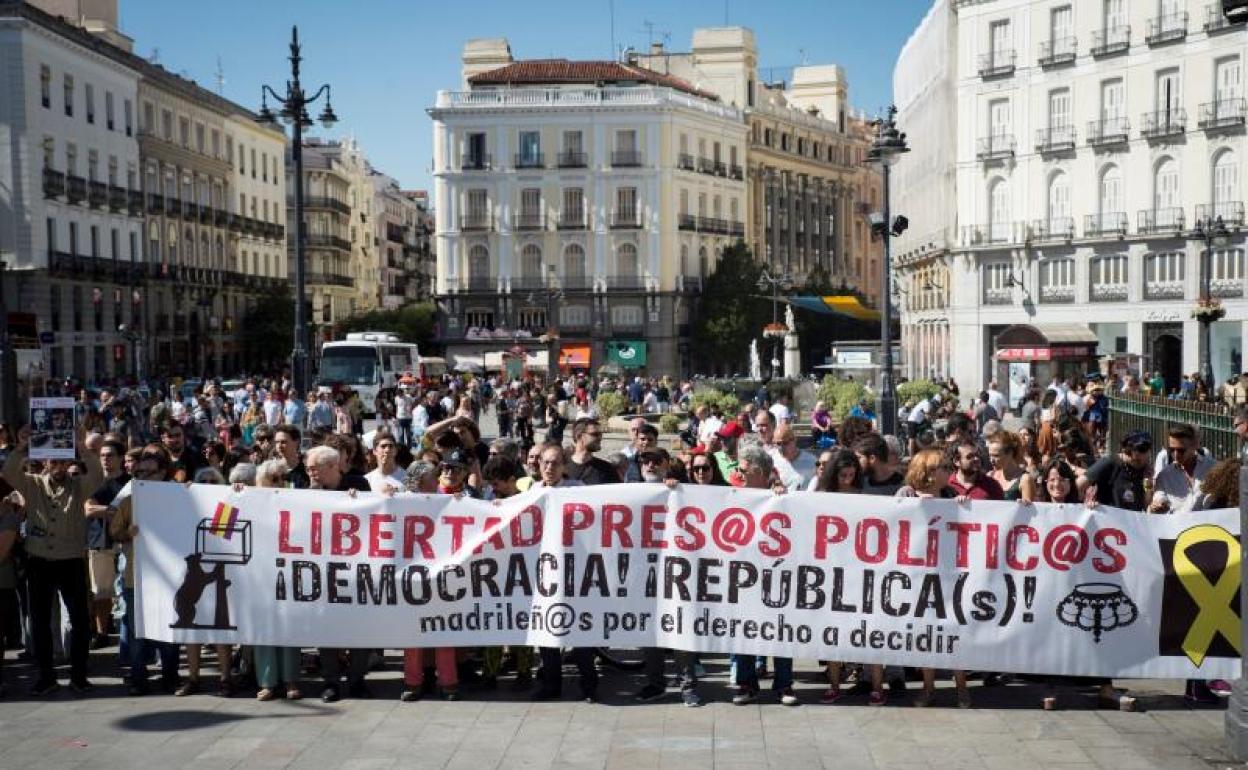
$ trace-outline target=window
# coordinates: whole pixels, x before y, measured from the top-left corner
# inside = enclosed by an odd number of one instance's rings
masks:
[[[1124,87],[1122,79],[1112,79],[1101,82],[1101,106],[1100,115],[1106,126],[1116,123],[1124,115]]]
[[[619,246],[617,250],[617,275],[625,278],[636,277],[639,273],[638,256],[636,246],[630,243],[624,243]]]
[[[1009,19],[992,21],[989,28],[989,58],[992,68],[1009,64],[1009,59],[1012,54],[1010,28]]]
[[[88,160],[87,177],[89,182],[94,182],[98,181],[98,152],[94,149],[90,149],[88,152]]]
[[[1009,304],[1012,300],[1012,287],[1010,281],[1012,274],[1011,265],[1007,263],[990,263],[983,265],[983,280],[984,300],[985,304]],[[929,279],[920,284],[925,288],[931,283]]]
[[[105,108],[106,126],[107,130],[111,131],[115,129],[115,114],[113,93],[110,91],[105,91]]]
[[[74,99],[74,84],[73,77],[66,73],[63,78],[63,93],[64,115],[73,117]]]
[[[988,211],[989,227],[989,242],[996,243],[1009,241],[1010,231],[1010,205],[1008,185],[1004,179],[998,178],[990,182]]]
[[[78,286],[74,286],[71,291],[71,298],[72,306],[71,310],[72,316],[72,331],[79,332],[83,330],[82,308],[83,302],[82,289]]]
[[[562,135],[562,146],[564,154],[578,154],[583,152],[583,133],[579,131],[564,131]]]
[[[205,128],[203,124],[196,123],[195,128],[195,133],[196,149],[198,152],[203,153],[205,149]]]
[[[250,150],[251,175],[252,179],[256,179],[256,167],[257,163],[256,158],[256,150],[253,146]]]
[[[90,82],[84,85],[85,93],[85,97],[86,119],[89,124],[94,124],[95,120],[95,114],[94,91],[93,86]]]
[[[1050,129],[1068,128],[1071,124],[1071,97],[1069,88],[1061,88],[1050,91],[1048,102],[1049,106],[1048,125]]]
[[[484,280],[488,280],[490,273],[490,262],[488,249],[482,245],[478,244],[471,247],[469,252],[468,269],[470,281],[474,283]]]
[[[240,175],[246,175],[246,151],[244,146],[240,143],[238,146],[238,162]]]
[[[563,191],[563,207],[562,218],[564,222],[578,221],[583,221],[584,217],[584,197],[582,188],[565,188]]]
[[[1244,252],[1240,249],[1223,249],[1213,251],[1210,267],[1211,271],[1212,291],[1219,295],[1225,295],[1227,289],[1234,289],[1242,293],[1244,278]]]
[[[268,172],[269,166],[267,153],[261,153],[261,169],[262,181],[267,183],[268,179]]]
[[[1164,158],[1157,164],[1154,175],[1154,189],[1153,193],[1154,211],[1160,217],[1162,212],[1168,212],[1180,207],[1179,176],[1177,163],[1172,158]],[[1178,221],[1163,222],[1158,220],[1157,225],[1177,225]]]
[[[1073,36],[1073,15],[1071,5],[1053,8],[1050,13],[1050,41],[1053,45],[1053,51],[1058,52],[1058,41],[1065,41]]]
[[[49,288],[50,294],[49,301],[49,317],[51,330],[56,332],[61,330],[61,286],[53,284]]]
[[[1164,125],[1170,125],[1172,121],[1177,120],[1177,112],[1181,105],[1180,92],[1179,70],[1175,68],[1158,71],[1155,82],[1156,96],[1156,110],[1158,114],[1158,122]]]
[[[1127,296],[1128,270],[1129,262],[1127,254],[1111,254],[1094,257],[1090,262],[1091,284],[1091,300],[1125,300]]]
[[[229,164],[233,165],[234,161],[233,144],[232,136],[227,135],[225,139],[225,159]]]
[[[43,108],[50,108],[51,102],[51,72],[49,66],[40,64],[40,92],[41,104]]]
[[[115,228],[110,229],[110,258],[115,261],[119,258],[120,246],[120,236],[119,231]]]
[[[540,247],[534,244],[528,244],[523,247],[521,254],[521,276],[526,279],[535,280],[539,280],[543,278],[543,264],[542,253]]]
[[[165,141],[173,141],[173,116],[171,111],[162,109],[161,136]]]
[[[633,187],[623,187],[616,190],[616,216],[619,221],[631,223],[636,222],[638,218],[637,199],[637,190]]]
[[[1107,32],[1118,29],[1125,26],[1127,22],[1126,0],[1104,0],[1103,13],[1103,27]]]
[[[216,129],[211,130],[211,152],[213,158],[220,158],[220,132]]]
[[[1114,165],[1110,165],[1102,173],[1100,182],[1099,207],[1098,211],[1102,216],[1123,211],[1122,196],[1122,177],[1119,168]]]
[[[79,255],[78,242],[78,223],[71,221],[69,224],[69,242],[70,254],[75,255]]]
[[[178,122],[178,138],[179,144],[183,147],[189,148],[190,144],[190,122],[188,118],[184,117],[179,117]]]
[[[466,206],[467,215],[471,219],[484,219],[488,214],[488,203],[487,190],[483,189],[473,189],[467,191]]]
[[[1233,213],[1231,209],[1236,202],[1242,200],[1239,191],[1238,168],[1234,152],[1229,149],[1223,149],[1215,158],[1213,164],[1213,178],[1212,201],[1214,205],[1214,216],[1220,216],[1229,219]]]
[[[66,173],[70,175],[77,175],[77,152],[76,145],[69,142],[66,146]]]
[[[1242,71],[1239,57],[1230,57],[1218,60],[1215,64],[1215,79],[1214,88],[1216,101],[1221,102],[1228,100],[1241,98],[1242,90]]]
[[[465,155],[465,165],[472,167],[483,168],[486,162],[486,134],[482,132],[474,132],[466,134]]]
[[[527,219],[535,219],[540,217],[541,213],[541,188],[526,188],[521,191],[521,217]]]
[[[1074,300],[1075,290],[1075,259],[1068,257],[1059,257],[1045,260],[1040,263],[1040,296],[1042,302],[1069,302]]]
[[[132,136],[133,132],[133,126],[132,105],[131,100],[127,99],[123,101],[123,114],[126,136]]]
[[[45,217],[45,233],[48,251],[52,252],[57,251],[56,222],[54,218],[50,217]]]
[[[517,165],[523,167],[538,167],[542,165],[540,141],[540,131],[520,131],[519,136],[519,155]]]
[[[999,99],[989,102],[989,136],[994,138],[1010,136],[1011,132],[1010,127],[1011,123],[1010,104],[1008,99]]]
[[[635,152],[637,148],[637,131],[630,129],[617,131],[615,134],[615,148],[617,152],[625,153],[626,152]]]
[[[585,253],[583,247],[578,244],[569,244],[564,251],[564,277],[570,279],[583,279],[586,274],[586,266]]]
[[[683,216],[689,214],[689,191],[686,189],[681,189],[679,197],[679,214]]]

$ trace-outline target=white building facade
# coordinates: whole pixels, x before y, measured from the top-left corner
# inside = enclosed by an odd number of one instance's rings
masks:
[[[904,356],[909,376],[953,376],[966,387],[978,387],[990,378],[1072,376],[1096,367],[1100,357],[1141,353],[1143,369],[1160,371],[1171,388],[1200,365],[1201,333],[1191,314],[1202,294],[1203,242],[1192,237],[1195,225],[1219,219],[1230,231],[1229,243],[1212,252],[1210,286],[1228,314],[1213,326],[1211,353],[1216,381],[1243,370],[1243,343],[1248,330],[1248,302],[1245,298],[1244,171],[1245,104],[1242,74],[1248,43],[1242,26],[1227,26],[1217,5],[1201,0],[995,0],[976,2],[939,0],[901,54],[895,74],[900,123],[914,150],[898,163],[893,211],[909,216],[912,224],[895,249],[902,308]]]
[[[741,111],[671,76],[615,62],[513,61],[505,41],[470,41],[464,52],[465,91],[441,91],[433,108],[437,275],[436,291],[449,355],[481,355],[554,330],[559,334],[558,365],[565,369],[595,369],[607,361],[606,347],[615,342],[643,352],[649,373],[675,375],[692,369],[689,340],[693,303],[723,248],[745,236],[746,188],[742,175],[699,173],[680,157],[689,147],[706,146],[706,156],[745,158],[747,128]]]

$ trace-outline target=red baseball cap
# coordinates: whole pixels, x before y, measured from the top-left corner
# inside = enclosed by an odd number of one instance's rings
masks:
[[[722,438],[739,438],[744,435],[745,431],[739,423],[734,420],[726,422],[716,433]]]

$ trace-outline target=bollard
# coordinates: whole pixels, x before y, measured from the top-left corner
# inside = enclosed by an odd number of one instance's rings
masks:
[[[1248,669],[1241,655],[1241,676],[1234,682],[1225,717],[1225,734],[1232,755],[1239,761],[1248,761]],[[1248,530],[1248,465],[1241,467],[1240,480],[1241,552],[1243,548],[1244,535]],[[1241,559],[1241,584],[1240,589],[1241,639],[1248,638],[1248,626],[1244,625],[1248,614],[1245,610],[1248,606],[1248,579],[1244,576],[1248,568],[1248,559]]]

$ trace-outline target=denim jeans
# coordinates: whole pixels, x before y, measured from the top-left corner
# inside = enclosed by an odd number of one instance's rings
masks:
[[[759,687],[758,675],[755,656],[735,656],[737,668],[737,681],[740,686],[757,691]],[[772,690],[779,691],[792,687],[793,682],[793,659],[778,657],[772,657],[774,672]]]
[[[126,611],[122,621],[121,636],[128,646],[129,654],[130,684],[136,686],[141,686],[146,683],[148,676],[148,662],[154,652],[159,656],[162,680],[168,684],[176,684],[178,680],[179,658],[179,648],[176,644],[138,638],[134,637],[134,596],[132,587],[123,591]]]

